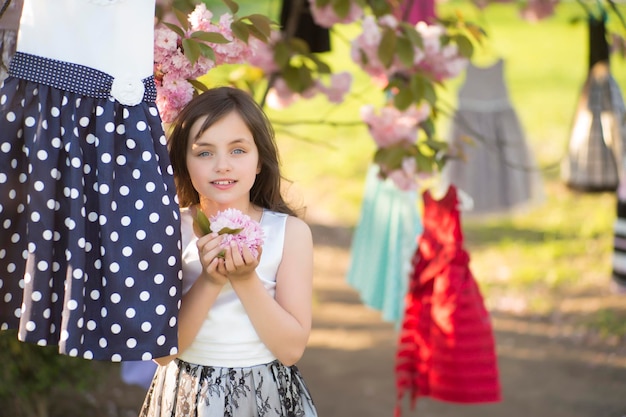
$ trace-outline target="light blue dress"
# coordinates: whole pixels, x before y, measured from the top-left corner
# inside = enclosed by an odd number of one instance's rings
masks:
[[[383,320],[398,324],[402,318],[411,258],[415,251],[418,237],[422,229],[417,203],[417,193],[413,191],[404,191],[397,188],[391,180],[383,180],[378,177],[378,168],[375,164],[368,170],[360,217],[352,239],[350,264],[347,274],[347,282],[359,292],[363,303],[371,308],[381,311]]]

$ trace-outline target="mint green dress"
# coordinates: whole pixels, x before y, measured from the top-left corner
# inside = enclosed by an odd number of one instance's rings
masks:
[[[417,203],[417,193],[413,191],[404,191],[397,188],[391,180],[383,180],[378,177],[378,168],[375,164],[368,170],[360,216],[352,239],[350,264],[347,274],[347,282],[359,292],[362,302],[366,305],[381,312],[383,320],[399,324],[402,317],[411,259],[417,244],[417,239],[422,229]]]

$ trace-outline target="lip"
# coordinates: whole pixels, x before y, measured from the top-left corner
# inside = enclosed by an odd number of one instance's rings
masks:
[[[220,179],[212,181],[211,180],[211,185],[216,188],[221,190],[225,190],[233,187],[237,182],[236,180],[232,179]]]

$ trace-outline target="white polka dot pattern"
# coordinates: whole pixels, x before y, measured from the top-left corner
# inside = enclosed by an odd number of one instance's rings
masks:
[[[177,317],[180,300],[180,216],[161,122],[154,103],[145,100],[134,106],[125,106],[105,95],[91,98],[93,84],[83,78],[91,74],[59,61],[41,68],[64,70],[62,78],[74,78],[77,82],[60,85],[38,71],[30,71],[42,61],[21,57],[26,61],[19,71],[8,78],[0,91],[0,329],[18,328],[20,340],[46,345],[59,345],[59,353],[91,359],[114,361],[143,360],[175,353],[177,348]]]
[[[94,98],[107,99],[112,96],[111,91],[114,85],[115,79],[111,76],[101,71],[81,65],[69,63],[29,54],[17,51],[11,61],[9,71],[13,76],[27,80],[42,83],[66,91]],[[151,103],[156,102],[156,87],[154,83],[154,77],[149,77],[138,82],[143,84],[142,95],[144,101]],[[141,87],[134,86],[134,90]],[[137,103],[142,100],[136,99]]]

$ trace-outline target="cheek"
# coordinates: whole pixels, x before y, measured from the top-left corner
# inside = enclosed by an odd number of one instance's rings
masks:
[[[199,164],[188,161],[187,163],[187,167],[190,179],[194,185],[202,179],[203,175],[203,171],[201,165]]]

